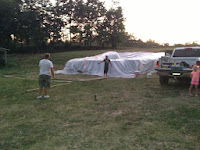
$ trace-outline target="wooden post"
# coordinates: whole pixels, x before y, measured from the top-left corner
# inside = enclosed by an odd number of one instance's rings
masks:
[[[26,93],[34,92],[35,91],[39,91],[39,88],[33,88],[35,89],[26,90]],[[51,88],[65,85],[69,84],[71,83],[61,83],[63,84],[52,85]]]
[[[8,63],[7,58],[7,51],[9,51],[9,49],[4,48],[0,48],[0,61],[3,65],[3,66],[7,67],[7,61]]]

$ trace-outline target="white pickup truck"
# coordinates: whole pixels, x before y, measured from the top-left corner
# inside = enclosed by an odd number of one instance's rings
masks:
[[[184,81],[185,80],[190,78],[190,74],[192,71],[193,64],[194,65],[198,65],[196,66],[200,67],[200,47],[181,47],[179,48],[175,48],[172,53],[171,55],[167,54],[166,55],[161,57],[157,62],[155,70],[156,70],[158,75],[159,75],[160,84],[163,85],[167,85],[169,80],[169,78],[177,79]]]

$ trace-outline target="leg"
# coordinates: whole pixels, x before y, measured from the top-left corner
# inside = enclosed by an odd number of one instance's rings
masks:
[[[43,88],[39,88],[39,96],[41,96]]]
[[[192,96],[191,91],[191,90],[193,87],[193,85],[191,83],[189,90],[189,95]]]
[[[39,95],[35,98],[40,99],[43,97],[41,96],[43,88],[40,87],[39,90]]]
[[[44,93],[46,96],[48,91],[47,88],[44,88]]]
[[[106,76],[107,78],[108,67],[105,67],[104,70],[104,76]]]
[[[44,98],[49,98],[50,96],[48,94],[48,88],[50,88],[51,77],[49,76],[45,76],[45,80],[44,93],[44,95],[45,93]]]
[[[39,77],[39,96],[41,96],[43,89],[44,86],[43,77],[41,74]]]
[[[47,92],[48,90],[48,88],[44,88],[44,94],[45,92],[44,98],[49,98],[50,97]]]
[[[195,96],[198,96],[198,85],[195,85]]]

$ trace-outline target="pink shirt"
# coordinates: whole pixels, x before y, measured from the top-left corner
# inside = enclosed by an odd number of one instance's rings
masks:
[[[198,82],[199,81],[199,77],[200,71],[198,70],[196,71],[192,71],[191,73],[192,77],[192,81],[194,81]]]

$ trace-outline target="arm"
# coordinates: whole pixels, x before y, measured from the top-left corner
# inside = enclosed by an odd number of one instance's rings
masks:
[[[103,62],[105,61],[100,61],[98,64],[102,63]]]
[[[51,70],[51,72],[53,79],[55,78],[54,71],[54,69],[53,68],[49,69]]]
[[[50,67],[49,65],[51,73],[53,80],[55,78],[53,66],[53,64],[50,60]]]
[[[109,64],[110,62],[110,64],[112,68],[112,64],[110,60]]]
[[[193,75],[191,72],[190,77],[192,80]]]

